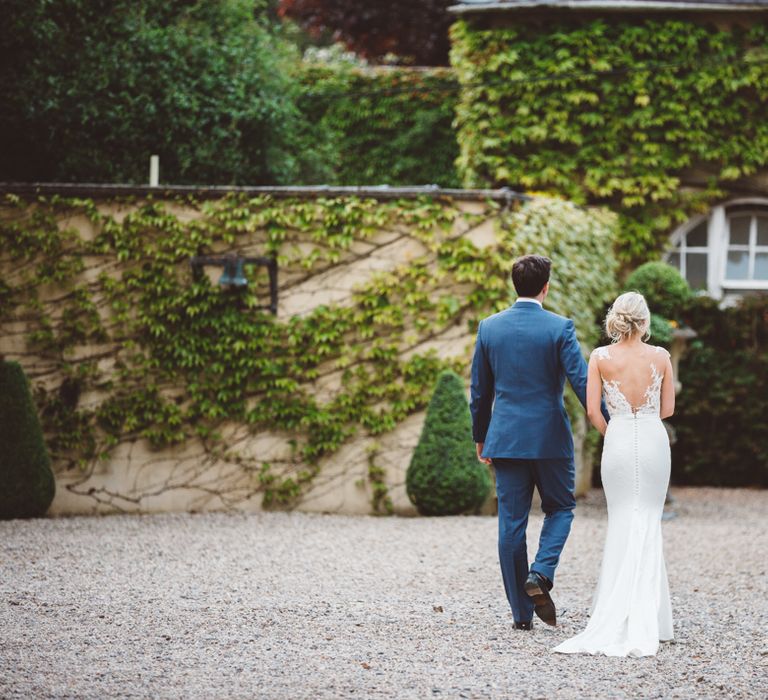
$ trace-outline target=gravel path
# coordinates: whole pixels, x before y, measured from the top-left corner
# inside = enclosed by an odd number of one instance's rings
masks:
[[[496,554],[496,518],[487,517],[400,519],[310,515],[295,513],[170,515],[56,519],[0,522],[0,696],[12,698],[476,698],[768,698],[768,491],[675,489],[677,517],[663,524],[677,638],[654,658],[634,659],[554,655],[547,650],[583,626],[598,568],[605,527],[604,506],[597,491],[581,502],[556,581],[555,600],[565,612],[556,630],[539,625],[530,633],[515,631],[502,589]],[[535,542],[542,519],[537,515],[531,520],[530,535]]]

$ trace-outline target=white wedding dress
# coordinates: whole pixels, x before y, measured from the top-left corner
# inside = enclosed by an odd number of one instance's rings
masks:
[[[670,474],[670,453],[668,436],[660,418],[660,396],[666,359],[665,350],[656,347],[649,365],[648,382],[642,405],[633,408],[622,391],[622,380],[616,379],[606,380],[601,371],[604,398],[611,418],[605,436],[601,465],[601,475],[607,502],[608,526],[601,570],[589,621],[584,631],[555,647],[554,652],[601,654],[612,656],[648,656],[657,654],[659,642],[673,639],[672,611],[662,544],[661,520]],[[595,350],[598,360],[611,360],[610,348],[605,347]]]

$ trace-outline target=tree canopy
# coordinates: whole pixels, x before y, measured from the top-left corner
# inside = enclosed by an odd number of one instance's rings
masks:
[[[377,60],[390,52],[416,65],[447,65],[449,49],[448,29],[452,20],[446,9],[452,3],[448,0],[397,0],[366,2],[362,3],[355,0],[280,0],[277,11],[281,16],[291,18],[314,35],[326,35],[345,44],[352,50],[368,59]]]
[[[150,153],[161,155],[161,179],[182,183],[270,183],[291,181],[296,165],[291,146],[292,126],[297,116],[293,100],[295,88],[287,67],[295,57],[288,45],[264,22],[264,7],[252,0],[58,0],[6,0],[0,30],[0,93],[4,105],[0,116],[0,180],[110,181],[143,182],[146,178]]]

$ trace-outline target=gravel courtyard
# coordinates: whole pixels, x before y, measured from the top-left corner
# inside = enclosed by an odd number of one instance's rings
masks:
[[[675,489],[677,517],[663,524],[675,619],[676,642],[663,645],[657,658],[633,659],[553,655],[547,650],[583,626],[598,569],[605,526],[604,504],[597,490],[581,503],[556,581],[555,600],[564,611],[555,630],[538,623],[533,632],[515,632],[503,593],[496,556],[496,519],[488,516],[414,519],[330,516],[293,513],[121,516],[1,522],[0,527],[0,696],[4,698],[571,698],[767,698],[768,690],[768,491]],[[538,513],[531,520],[530,537],[534,543],[542,520]]]

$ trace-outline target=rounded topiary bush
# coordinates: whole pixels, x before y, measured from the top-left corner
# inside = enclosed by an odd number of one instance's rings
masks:
[[[664,317],[657,314],[651,314],[650,323],[650,341],[655,345],[660,345],[664,347],[669,348],[673,339],[673,328],[669,320]]]
[[[448,515],[478,511],[491,489],[491,479],[487,467],[478,461],[471,435],[471,418],[462,380],[455,372],[446,371],[439,376],[434,393],[428,407],[424,426],[406,475],[406,487],[409,498],[422,515]]]
[[[18,363],[2,361],[0,365],[0,519],[36,517],[44,515],[51,503],[55,492],[55,482],[41,428],[25,374]]]
[[[649,262],[640,266],[630,274],[626,281],[625,287],[627,291],[637,291],[645,297],[651,312],[669,319],[679,318],[684,306],[691,296],[691,290],[686,280],[682,277],[677,269],[663,262]]]

